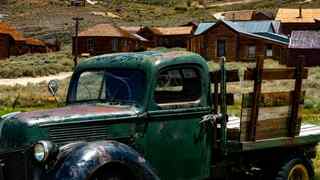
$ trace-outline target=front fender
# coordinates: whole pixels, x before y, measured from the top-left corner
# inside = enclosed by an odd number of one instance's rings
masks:
[[[86,180],[99,168],[110,163],[117,162],[125,165],[139,174],[139,178],[143,180],[156,180],[160,179],[153,171],[148,162],[133,149],[126,145],[115,141],[100,141],[94,142],[83,143],[74,148],[68,155],[64,155],[63,162],[57,163],[57,167],[54,168],[47,179],[58,180]]]

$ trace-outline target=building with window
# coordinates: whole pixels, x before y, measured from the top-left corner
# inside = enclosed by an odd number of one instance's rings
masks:
[[[277,32],[278,22],[272,21],[228,21],[220,20],[216,22],[200,23],[194,34],[194,36],[190,41],[190,45],[189,50],[200,54],[208,60],[212,60],[217,61],[221,56],[225,56],[228,61],[250,61],[255,60],[258,55],[262,55],[268,58],[272,58],[281,61],[285,61],[286,57],[289,40],[288,37],[275,33]]]
[[[3,22],[0,22],[0,59],[4,59],[8,58],[12,55],[19,55],[20,53],[18,47],[19,46],[25,44],[25,39],[21,33],[17,31],[16,30],[16,29]]]
[[[160,47],[173,48],[175,47],[186,48],[188,47],[188,43],[192,36],[194,28],[194,26],[181,26],[177,27],[145,27],[138,32],[138,34],[147,39],[150,40],[152,47]]]
[[[109,24],[99,24],[86,30],[79,33],[77,44],[78,50],[78,55],[84,54],[95,55],[110,53],[117,52],[130,52],[135,51],[142,50],[146,49],[147,40],[137,34],[131,33],[119,27]],[[73,54],[75,54],[75,37],[73,37]]]

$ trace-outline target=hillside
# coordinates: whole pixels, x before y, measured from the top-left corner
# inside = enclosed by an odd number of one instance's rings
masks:
[[[0,13],[9,15],[4,20],[15,26],[22,31],[28,36],[41,35],[51,33],[58,34],[65,42],[69,42],[72,31],[73,33],[74,23],[71,17],[80,16],[85,19],[81,22],[81,29],[100,23],[114,23],[119,25],[152,26],[170,26],[184,24],[193,20],[200,21],[210,21],[214,20],[212,14],[223,11],[247,9],[255,9],[274,10],[278,7],[297,7],[301,1],[297,0],[279,0],[257,1],[246,3],[222,6],[214,6],[215,3],[223,3],[224,1],[218,1],[214,3],[208,3],[206,8],[201,8],[198,3],[187,0],[137,0],[133,1],[125,0],[106,0],[100,1],[95,5],[87,4],[87,7],[71,7],[69,1],[55,0],[13,0],[0,8]],[[305,7],[320,7],[320,0],[314,0],[303,5]],[[103,16],[101,14],[112,14]],[[112,17],[114,14],[117,18]],[[224,2],[230,2],[228,0]]]

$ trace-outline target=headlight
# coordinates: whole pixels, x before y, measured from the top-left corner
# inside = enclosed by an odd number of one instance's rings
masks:
[[[53,144],[51,142],[47,141],[40,141],[34,145],[34,155],[35,159],[39,162],[43,162],[47,161],[49,157],[53,150]]]

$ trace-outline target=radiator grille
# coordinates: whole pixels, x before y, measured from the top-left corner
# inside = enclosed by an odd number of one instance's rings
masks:
[[[112,125],[104,123],[89,123],[87,124],[83,123],[74,124],[68,125],[65,124],[57,126],[53,126],[47,127],[48,132],[49,140],[55,143],[62,144],[70,142],[79,141],[93,141],[111,139],[128,137],[134,133],[134,129],[132,125],[128,124],[116,124]]]

